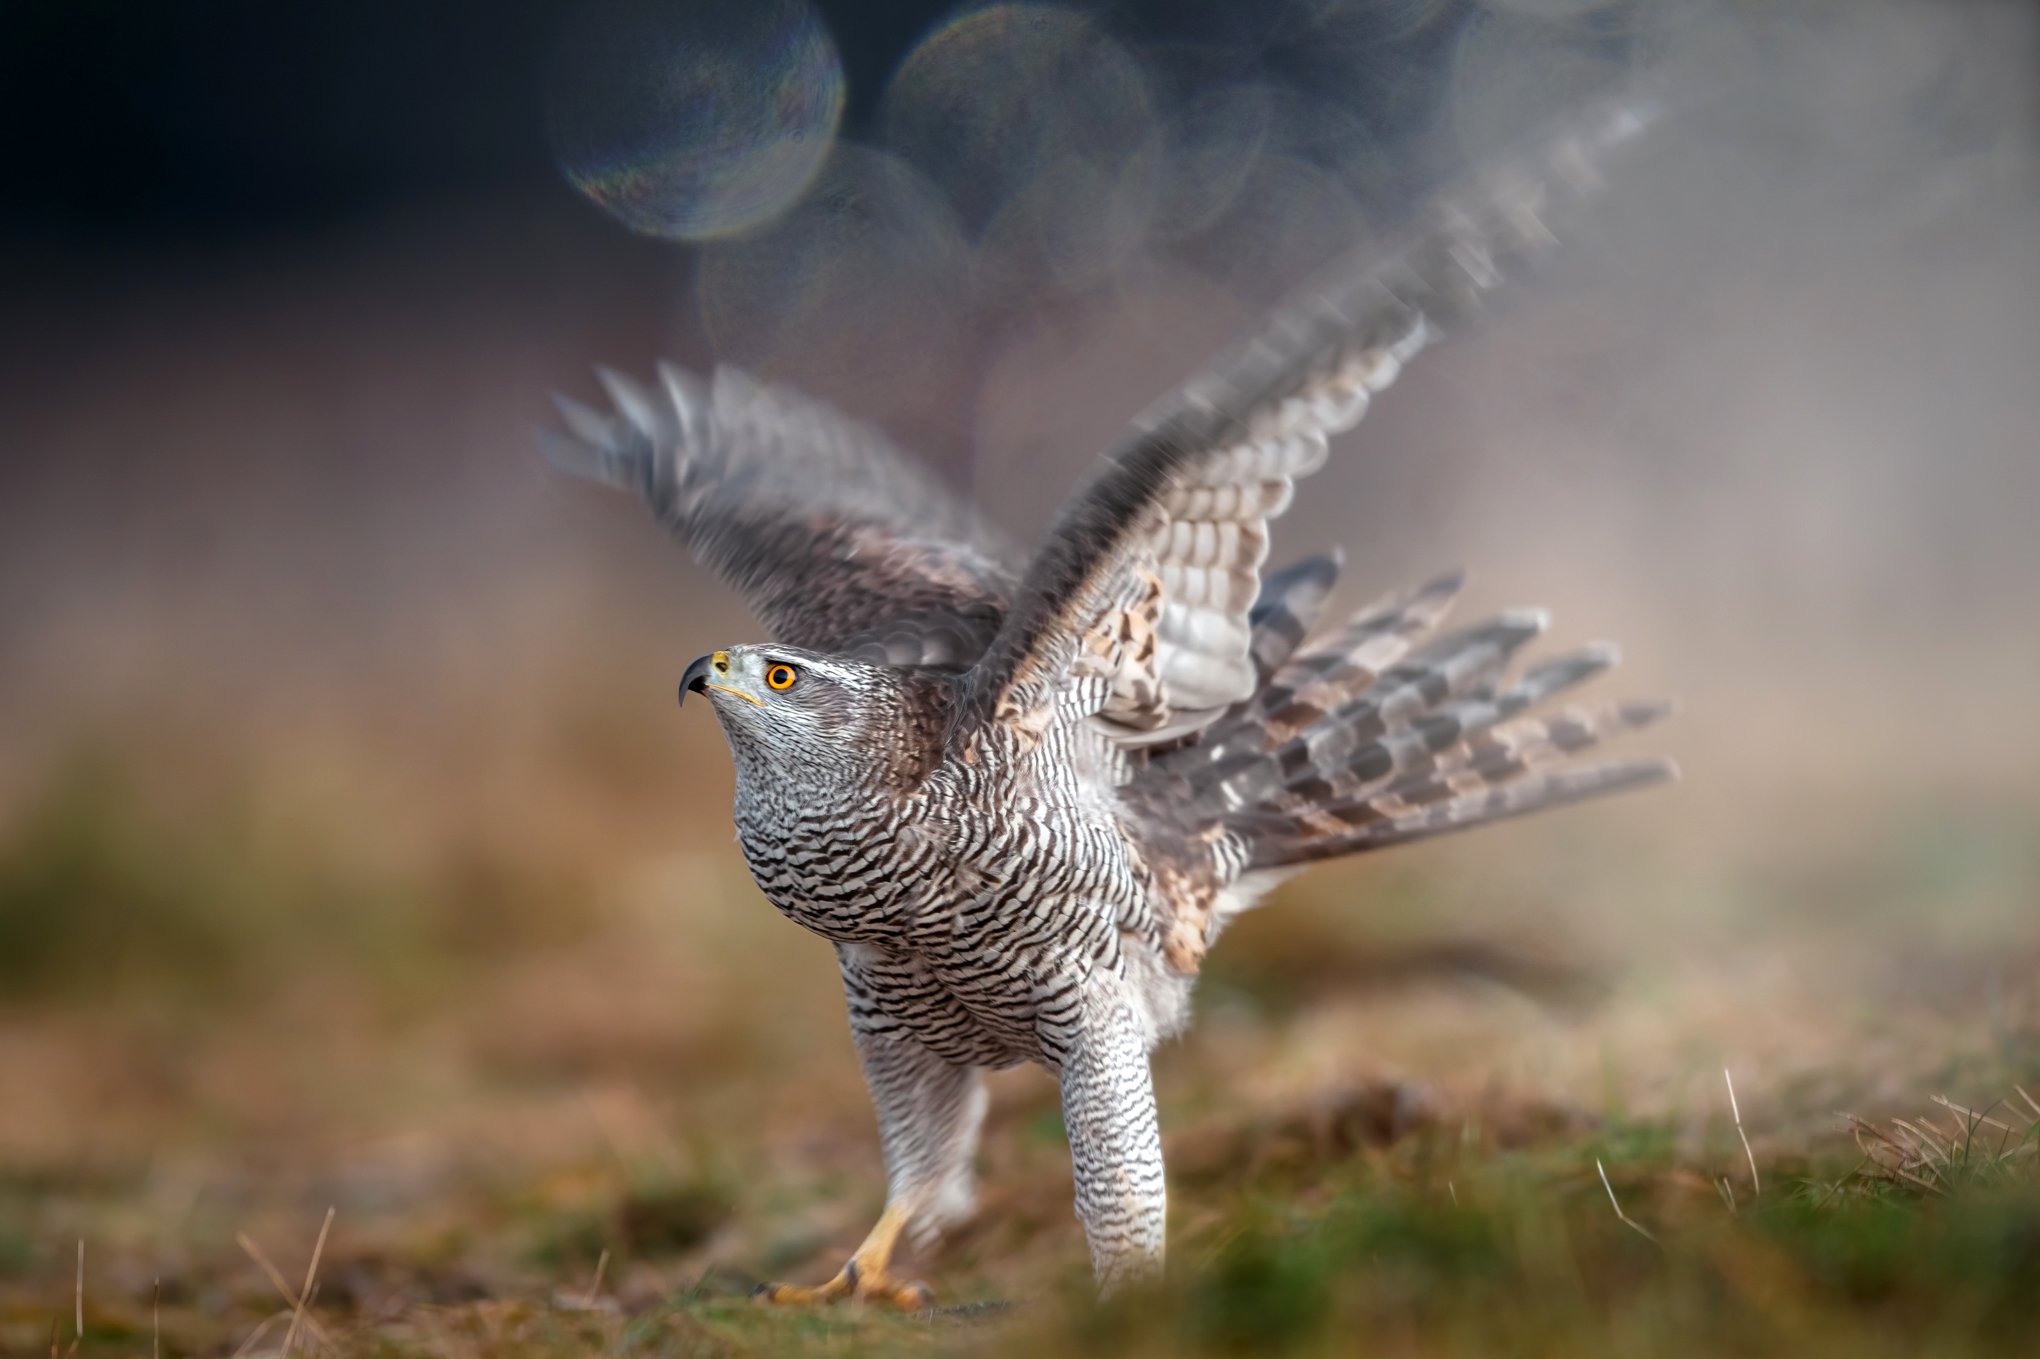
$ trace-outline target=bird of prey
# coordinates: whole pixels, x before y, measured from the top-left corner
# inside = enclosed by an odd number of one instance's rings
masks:
[[[1615,650],[1599,645],[1517,669],[1512,658],[1546,623],[1528,609],[1441,634],[1457,575],[1380,599],[1316,641],[1309,638],[1340,565],[1330,556],[1262,575],[1272,522],[1408,359],[1467,315],[1507,269],[1546,246],[1565,210],[1593,193],[1603,164],[1650,121],[1648,108],[1618,100],[1434,203],[1401,251],[1339,262],[1132,428],[1058,513],[1032,557],[1023,560],[877,432],[814,401],[724,367],[703,378],[664,365],[650,388],[605,371],[611,411],[564,400],[546,452],[566,469],[641,495],[667,527],[746,598],[772,640],[717,649],[686,667],[680,695],[704,694],[733,753],[738,839],[758,886],[782,913],[835,945],[857,1051],[876,1110],[888,1186],[882,1217],[839,1274],[817,1287],[769,1284],[761,1295],[787,1304],[859,1299],[919,1308],[931,1295],[890,1267],[902,1237],[923,1245],[969,1211],[986,1070],[1039,1062],[1058,1078],[1080,1218],[1097,1280],[1108,1289],[1154,1273],[1163,1261],[1166,1193],[1149,1051],[1185,1026],[1201,961],[1228,924],[1297,867],[1652,783],[1675,772],[1662,758],[1580,757],[1607,738],[1662,715],[1656,703],[1541,705],[1612,666]]]

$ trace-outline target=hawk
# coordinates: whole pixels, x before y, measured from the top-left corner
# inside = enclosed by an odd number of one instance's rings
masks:
[[[1551,242],[1551,224],[1598,186],[1600,166],[1649,124],[1649,108],[1622,99],[1436,202],[1401,251],[1339,261],[1206,370],[1139,420],[1058,513],[1032,558],[1022,559],[876,431],[802,396],[724,367],[703,378],[664,365],[651,388],[604,371],[611,411],[560,401],[565,428],[546,437],[548,455],[567,469],[640,495],[683,543],[745,596],[773,641],[717,649],[686,667],[679,695],[703,694],[724,731],[736,768],[735,823],[752,875],[774,907],[836,948],[857,1052],[876,1110],[888,1186],[882,1217],[839,1274],[817,1287],[766,1285],[768,1300],[799,1303],[858,1298],[918,1308],[931,1296],[890,1269],[901,1237],[924,1245],[970,1210],[986,1070],[1038,1062],[1058,1078],[1080,1220],[1103,1287],[1151,1275],[1163,1262],[1166,1190],[1148,1053],[1186,1025],[1201,960],[1229,923],[1299,866],[1658,782],[1676,772],[1663,758],[1580,758],[1608,738],[1662,716],[1659,703],[1587,703],[1537,711],[1617,661],[1605,644],[1518,668],[1513,659],[1547,622],[1530,609],[1441,633],[1458,575],[1380,599],[1319,640],[1308,640],[1341,565],[1326,555],[1262,576],[1272,522],[1407,360],[1467,315],[1509,267]]]

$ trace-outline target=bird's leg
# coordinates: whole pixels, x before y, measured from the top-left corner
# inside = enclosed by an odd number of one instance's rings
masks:
[[[1163,1266],[1166,1230],[1166,1192],[1160,1135],[1145,1042],[1128,1000],[1114,991],[1092,999],[1072,1033],[1058,1043],[1063,1114],[1071,1148],[1077,1214],[1085,1229],[1096,1278],[1103,1292],[1159,1275]]]
[[[818,1305],[849,1299],[887,1303],[905,1310],[923,1310],[932,1304],[932,1292],[923,1282],[895,1282],[887,1271],[899,1239],[912,1217],[911,1207],[893,1200],[843,1269],[824,1284],[810,1287],[780,1283],[762,1285],[755,1296],[766,1303],[782,1305]]]
[[[853,989],[853,1032],[876,1108],[889,1182],[887,1205],[877,1224],[835,1278],[814,1288],[772,1283],[758,1289],[758,1298],[773,1304],[812,1305],[856,1298],[918,1311],[931,1305],[932,1293],[925,1283],[897,1280],[890,1272],[891,1260],[904,1234],[919,1246],[929,1244],[945,1226],[968,1213],[972,1195],[972,1159],[987,1100],[977,1069],[948,1063],[911,1040],[873,1031],[860,1023]]]

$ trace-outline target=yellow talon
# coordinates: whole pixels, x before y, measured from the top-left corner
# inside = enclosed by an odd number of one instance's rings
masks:
[[[926,1310],[933,1302],[932,1292],[924,1282],[894,1280],[886,1270],[909,1215],[905,1209],[890,1205],[843,1270],[819,1287],[770,1282],[759,1286],[753,1296],[768,1305],[805,1306],[825,1305],[845,1300],[880,1303],[908,1311]]]

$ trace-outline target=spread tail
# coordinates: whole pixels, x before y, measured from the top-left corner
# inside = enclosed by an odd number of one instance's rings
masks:
[[[1153,755],[1147,777],[1166,782],[1194,819],[1224,827],[1244,848],[1244,871],[1279,869],[1439,834],[1673,778],[1677,768],[1664,757],[1581,758],[1610,738],[1651,724],[1670,712],[1669,704],[1603,701],[1535,711],[1616,664],[1617,648],[1601,643],[1526,667],[1511,677],[1513,658],[1549,621],[1540,610],[1512,610],[1467,629],[1435,635],[1462,582],[1456,573],[1374,603],[1316,645],[1301,645],[1336,575],[1337,561],[1319,558],[1269,578],[1254,617],[1253,650],[1260,687],[1187,744]]]

